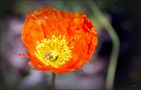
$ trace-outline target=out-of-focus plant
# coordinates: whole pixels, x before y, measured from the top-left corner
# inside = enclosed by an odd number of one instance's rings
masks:
[[[106,83],[106,88],[107,90],[111,90],[113,89],[115,76],[117,64],[118,57],[120,44],[119,39],[114,29],[110,23],[105,17],[99,9],[95,3],[90,0],[86,2],[90,6],[93,11],[93,13],[99,21],[101,25],[103,25],[106,29],[110,36],[113,44],[113,48],[111,54],[109,65],[107,74]]]

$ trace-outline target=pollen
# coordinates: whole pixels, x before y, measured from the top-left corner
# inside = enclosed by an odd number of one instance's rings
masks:
[[[38,57],[39,60],[46,65],[50,65],[56,68],[60,67],[62,65],[66,62],[72,57],[71,52],[71,50],[72,48],[68,46],[67,41],[65,37],[66,36],[61,36],[61,35],[57,37],[54,35],[49,39],[44,39],[40,41],[37,42],[35,53],[36,57]]]

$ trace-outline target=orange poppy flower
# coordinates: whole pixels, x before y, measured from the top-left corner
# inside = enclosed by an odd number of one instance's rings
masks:
[[[28,13],[23,27],[22,30],[22,40],[24,44],[28,51],[28,54],[24,54],[24,56],[28,56],[30,60],[30,61],[36,68],[40,70],[47,71],[51,70],[55,73],[60,74],[78,69],[84,64],[88,62],[96,47],[98,41],[97,38],[97,34],[95,30],[95,28],[92,24],[92,23],[87,17],[87,16],[81,13],[75,12],[66,12],[61,10],[57,10],[51,7],[43,7]]]

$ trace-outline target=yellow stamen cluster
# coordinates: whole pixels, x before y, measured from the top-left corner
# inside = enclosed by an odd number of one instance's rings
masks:
[[[67,42],[65,36],[62,37],[61,34],[59,37],[55,37],[53,34],[52,38],[48,39],[44,39],[39,42],[38,40],[37,44],[35,54],[41,62],[45,64],[46,65],[50,65],[57,68],[58,67],[63,64],[70,59],[71,56],[72,58],[71,53],[71,49],[68,47]]]

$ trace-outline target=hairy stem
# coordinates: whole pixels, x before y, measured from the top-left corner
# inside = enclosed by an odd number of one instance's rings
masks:
[[[55,80],[56,74],[52,72],[52,83],[51,90],[55,90]]]

